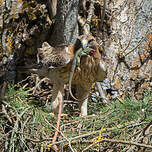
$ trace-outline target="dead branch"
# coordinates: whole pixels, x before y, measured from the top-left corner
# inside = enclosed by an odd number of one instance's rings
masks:
[[[151,122],[147,124],[147,125],[143,130],[143,135],[147,134],[146,133],[146,131],[152,124],[152,120]]]
[[[112,131],[116,129],[131,128],[140,126],[145,124],[147,123],[144,122],[140,123],[134,123],[128,124],[124,126],[124,125],[122,126],[110,128],[107,128],[103,129],[102,133],[103,131],[103,133]],[[73,141],[83,138],[93,135],[98,134],[102,131],[101,130],[97,130],[97,131],[92,132],[78,136],[71,138],[70,141]],[[59,134],[60,132],[61,134],[65,139],[62,140],[51,144],[51,146],[67,142],[68,141],[69,143],[69,141],[64,135],[61,131],[58,130]],[[30,139],[26,139],[31,141],[33,142],[40,143],[38,142],[49,141],[53,140],[50,138],[51,139],[47,138],[49,139],[36,140]],[[43,116],[44,120],[48,123],[53,127],[52,124],[49,123],[47,119]],[[56,129],[55,126],[54,128]]]
[[[98,141],[96,142],[95,143],[104,143],[105,142],[117,144],[122,144],[133,145],[134,146],[147,148],[152,149],[152,146],[151,145],[143,144],[135,142],[122,140],[108,139],[104,138],[106,139],[101,139],[101,141],[99,142]],[[94,143],[93,144],[89,145],[88,147],[83,150],[83,152],[87,150],[94,145],[96,145]],[[92,139],[90,142],[92,143]]]
[[[57,99],[59,100],[59,110],[58,115],[56,128],[57,130],[55,132],[52,142],[54,143],[56,140],[58,134],[58,130],[60,130],[60,122],[62,109],[62,100],[61,99]],[[55,145],[51,148],[53,148],[53,150],[57,151],[58,149],[56,145]]]
[[[87,19],[82,18],[79,14],[78,17],[78,21],[82,27],[83,29],[83,34],[85,35],[89,35],[90,33],[90,25],[91,19],[94,13],[94,3],[96,2],[92,1],[90,3],[90,7],[88,11],[88,15]]]
[[[2,87],[0,94],[0,98],[4,98],[6,89],[8,84],[6,83],[8,82],[4,81]]]
[[[69,146],[72,152],[74,152],[73,147],[72,149],[71,142],[72,140],[67,138],[59,129],[60,128],[56,128],[51,124],[49,122],[43,114],[43,116],[44,120],[50,125],[58,132],[61,134],[64,139],[64,141],[69,143]],[[53,139],[48,139],[50,138],[46,139],[38,140],[29,139],[27,140],[32,141],[37,143],[45,141],[49,141]],[[57,144],[50,144],[50,147],[52,147]],[[54,143],[59,143],[57,142],[56,142]],[[61,115],[60,116],[61,118]]]
[[[140,40],[138,44],[127,53],[124,55],[125,57],[131,53],[139,47],[137,46],[140,46],[144,40],[148,37],[149,33],[148,31],[145,36]]]
[[[134,145],[138,147],[142,147],[152,149],[152,146],[151,145],[141,144],[136,142],[126,141],[121,140],[107,139],[102,139],[101,143],[106,142],[114,143],[119,144],[125,144],[130,145]]]
[[[104,0],[104,2],[102,3],[104,3],[102,12],[101,21],[101,25],[100,25],[102,29],[103,25],[103,24],[105,16],[106,4],[106,0]]]
[[[4,113],[7,118],[12,125],[12,120],[8,114],[5,108],[4,104],[2,104],[2,113]]]

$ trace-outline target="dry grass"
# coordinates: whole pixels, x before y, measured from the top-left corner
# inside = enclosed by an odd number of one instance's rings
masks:
[[[69,103],[67,100],[66,104],[64,114],[61,119],[60,129],[58,139],[56,144],[60,151],[78,151],[76,152],[85,151],[93,152],[96,151],[113,152],[115,151],[128,152],[132,150],[137,151],[144,150],[146,147],[146,152],[148,152],[148,149],[152,149],[151,142],[151,132],[152,110],[151,103],[152,97],[150,92],[144,93],[143,101],[133,101],[130,99],[122,100],[118,99],[114,101],[111,101],[108,105],[104,106],[98,97],[96,102],[93,102],[91,97],[88,109],[89,114],[88,117],[78,117],[79,113],[79,109],[77,103]],[[26,92],[27,88],[17,87],[14,85],[16,87],[9,86],[7,95],[5,97],[1,102],[1,107],[2,111],[0,114],[0,147],[1,151],[15,152],[19,152],[23,151],[32,152],[30,151],[36,152],[40,151],[43,152],[47,152],[52,151],[50,147],[54,144],[51,142],[53,137],[56,130],[56,118],[50,112],[49,106],[49,102],[44,104],[44,103],[31,97],[31,93],[27,91]]]

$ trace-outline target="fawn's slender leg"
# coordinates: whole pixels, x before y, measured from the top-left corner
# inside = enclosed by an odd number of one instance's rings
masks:
[[[79,115],[83,116],[87,116],[87,106],[88,98],[86,98],[86,99],[80,102],[80,108],[81,114]]]
[[[52,102],[51,105],[52,109],[56,115],[57,113],[58,115],[59,103],[61,103],[62,109],[63,111],[63,100],[64,88],[64,84],[60,83],[61,84],[56,83],[58,84],[55,83],[53,86],[52,98]]]
[[[80,104],[80,113],[81,111],[80,115],[83,116],[87,116],[87,105],[89,93],[89,89],[86,89],[85,87],[78,85],[76,86],[77,90],[77,98],[80,99],[79,103],[80,101],[79,106]],[[82,99],[84,99],[84,100],[80,100]]]

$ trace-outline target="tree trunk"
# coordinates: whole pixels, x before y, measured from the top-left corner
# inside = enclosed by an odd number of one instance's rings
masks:
[[[152,56],[150,52],[150,48],[146,46],[152,41],[151,37],[152,37],[150,33],[152,28],[151,16],[152,2],[151,0],[147,0],[143,1],[139,0],[122,1],[118,0],[109,4],[109,9],[114,10],[119,10],[115,11],[111,26],[112,31],[114,35],[111,35],[111,39],[107,38],[104,45],[107,58],[108,58],[107,63],[108,75],[107,88],[110,90],[108,82],[112,82],[110,86],[114,86],[114,90],[118,90],[111,93],[116,93],[115,96],[119,95],[123,97],[129,96],[136,97],[137,100],[141,99],[144,91],[149,88],[151,80],[152,72]]]
[[[69,45],[75,43],[76,40],[78,36],[78,27],[77,18],[79,6],[79,0],[58,0],[57,5],[57,13],[55,17],[55,22],[53,31],[51,36],[50,43],[52,46],[63,45]]]
[[[48,0],[47,3],[49,14],[50,19],[53,19],[56,14],[56,11],[57,7],[56,9],[57,5],[57,0]]]

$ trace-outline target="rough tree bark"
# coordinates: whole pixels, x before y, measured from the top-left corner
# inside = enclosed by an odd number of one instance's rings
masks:
[[[127,96],[131,96],[138,100],[142,99],[144,94],[145,90],[152,89],[151,85],[152,79],[152,55],[150,47],[148,49],[147,44],[152,42],[152,36],[151,32],[152,28],[152,16],[151,18],[152,0],[131,0],[127,1],[123,0],[117,0],[112,3],[108,3],[108,8],[113,11],[112,18],[111,16],[112,24],[111,22],[112,33],[109,38],[105,38],[105,43],[103,43],[105,51],[107,57],[108,77],[107,82],[106,80],[104,84],[107,91],[111,90],[111,95],[112,93],[114,98],[118,96],[124,98]],[[100,38],[101,36],[99,33],[98,35]]]
[[[75,43],[75,42],[78,37],[78,27],[77,18],[79,6],[79,0],[58,0],[57,5],[57,12],[55,18],[55,22],[53,32],[51,36],[50,43],[52,46],[63,45],[69,45]],[[55,13],[55,9],[54,12],[53,10],[52,12],[50,8],[50,15],[53,12]],[[52,3],[55,3],[55,1],[52,1]],[[54,13],[53,15],[55,15]]]

